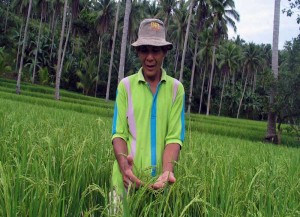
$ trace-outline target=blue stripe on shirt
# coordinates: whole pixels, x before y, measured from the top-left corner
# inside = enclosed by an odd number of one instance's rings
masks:
[[[153,98],[153,101],[151,111],[151,161],[152,171],[151,175],[154,176],[156,175],[156,165],[157,161],[156,156],[156,137],[157,115],[156,116],[157,110],[157,97],[160,86],[160,82],[157,87],[156,92]]]
[[[113,123],[112,130],[112,134],[113,136],[116,132],[117,118],[118,111],[117,100],[115,102],[114,109]],[[116,99],[117,99],[118,93],[118,89],[116,92]]]
[[[181,129],[182,127],[181,132],[181,141],[184,141],[185,133],[185,115],[184,117],[185,113],[185,96],[184,94],[183,101],[183,102],[181,114]]]

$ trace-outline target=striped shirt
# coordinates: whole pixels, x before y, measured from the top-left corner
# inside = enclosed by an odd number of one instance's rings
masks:
[[[176,143],[182,146],[185,132],[184,105],[185,95],[183,85],[177,80],[167,75],[163,68],[161,79],[156,89],[155,95],[151,91],[150,86],[145,80],[141,68],[137,73],[125,78],[119,83],[114,110],[113,124],[112,129],[112,139],[117,138],[121,138],[126,141],[129,154],[134,158],[134,174],[143,181],[142,174],[154,177],[157,173],[160,174],[162,169],[162,157],[164,149],[167,144]],[[119,169],[117,161],[115,161],[113,168],[113,177],[112,181],[118,192],[123,188],[123,181]]]

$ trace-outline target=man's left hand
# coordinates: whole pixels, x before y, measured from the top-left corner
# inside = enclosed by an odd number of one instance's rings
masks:
[[[176,182],[176,179],[173,172],[167,171],[166,171],[162,173],[153,185],[151,185],[152,188],[158,190],[156,189],[160,189],[164,187],[166,187],[164,186],[168,183],[172,184]]]

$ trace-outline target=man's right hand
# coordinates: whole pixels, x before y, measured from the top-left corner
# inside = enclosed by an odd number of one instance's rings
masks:
[[[133,170],[133,166],[134,164],[132,156],[128,155],[129,156],[123,156],[127,158],[126,159],[124,162],[121,173],[122,173],[123,178],[123,182],[126,189],[128,189],[130,185],[131,186],[135,188],[139,188],[142,184],[143,185],[142,181],[134,175]]]

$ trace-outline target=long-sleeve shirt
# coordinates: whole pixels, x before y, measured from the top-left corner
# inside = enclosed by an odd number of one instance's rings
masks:
[[[185,130],[184,105],[185,95],[183,85],[177,80],[167,75],[163,68],[161,79],[156,89],[155,95],[152,93],[149,84],[145,81],[141,68],[137,73],[125,78],[119,83],[114,110],[112,133],[112,140],[115,138],[121,138],[127,143],[128,153],[134,158],[134,173],[139,178],[145,174],[153,177],[160,173],[162,168],[162,158],[164,149],[167,144],[176,143],[182,146],[184,140]],[[122,178],[117,161],[114,161],[112,183],[119,193],[124,188]]]

